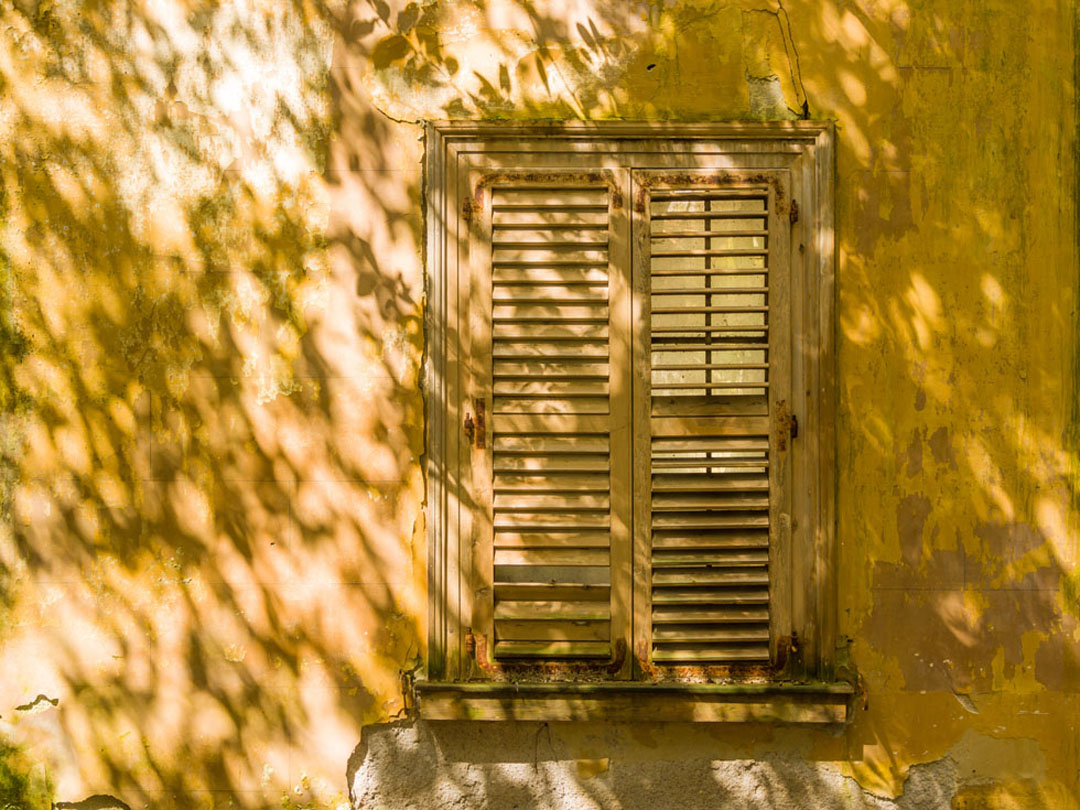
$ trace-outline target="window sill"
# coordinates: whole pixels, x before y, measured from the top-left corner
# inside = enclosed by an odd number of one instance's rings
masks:
[[[615,722],[766,722],[835,724],[847,722],[853,687],[846,683],[697,684],[609,683],[459,683],[419,681],[414,686],[419,715],[426,720],[533,721],[567,721],[596,720]]]

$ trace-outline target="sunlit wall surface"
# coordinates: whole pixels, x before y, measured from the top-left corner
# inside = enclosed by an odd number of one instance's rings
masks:
[[[779,727],[567,727],[527,732],[527,753],[473,739],[418,786],[482,807],[505,782],[537,805],[630,807],[647,793],[622,789],[642,761],[714,762],[713,788],[754,808],[803,791],[820,805],[901,795],[919,768],[949,762],[942,807],[1077,807],[1080,793],[1080,542],[1077,531],[1080,433],[1073,3],[1038,0],[787,0],[549,0],[137,2],[18,0],[0,5],[0,808],[40,807],[108,795],[132,808],[334,808],[375,795],[393,807],[391,740],[360,731],[402,713],[400,674],[423,662],[426,608],[423,397],[422,121],[449,118],[711,120],[833,119],[837,126],[840,628],[843,653],[865,690],[853,723],[839,734]],[[724,763],[754,761],[755,779],[724,782]]]

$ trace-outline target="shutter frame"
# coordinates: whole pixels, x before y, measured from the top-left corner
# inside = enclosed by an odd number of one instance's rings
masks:
[[[426,125],[425,194],[427,212],[424,400],[425,404],[429,602],[429,648],[419,675],[420,681],[496,677],[475,671],[467,635],[471,628],[471,515],[461,423],[467,349],[467,315],[459,269],[464,213],[461,206],[471,173],[518,169],[589,170],[595,166],[693,169],[709,165],[724,169],[786,169],[792,173],[792,190],[802,208],[798,223],[792,225],[793,255],[792,310],[799,323],[794,354],[797,397],[790,402],[803,425],[794,465],[803,484],[794,491],[800,539],[793,545],[792,630],[798,630],[805,677],[833,678],[836,640],[835,511],[835,349],[834,252],[832,190],[834,159],[832,126],[815,122],[772,124],[640,124],[620,122],[545,124],[443,122]]]
[[[491,427],[489,447],[472,455],[471,474],[480,518],[473,524],[473,636],[479,640],[474,653],[477,675],[509,678],[541,665],[549,676],[576,677],[594,672],[605,677],[628,677],[630,516],[629,469],[629,380],[630,286],[625,276],[627,265],[625,198],[628,172],[596,171],[585,172],[504,170],[474,177],[469,279],[474,294],[470,296],[471,379],[487,405]],[[575,366],[595,375],[606,365],[606,395],[594,394],[599,377],[583,381]],[[588,579],[607,571],[607,584],[575,586],[569,578],[580,572]],[[582,208],[599,193],[607,203],[603,212]],[[592,495],[571,491],[587,478]],[[531,216],[540,216],[547,227],[528,227]],[[599,239],[598,218],[606,222],[606,239]],[[598,488],[606,462],[607,486]],[[550,204],[538,201],[537,193],[550,196]],[[529,475],[543,465],[545,475]],[[563,442],[558,430],[571,431]],[[608,599],[596,601],[606,587]]]
[[[781,412],[791,403],[790,263],[790,180],[787,172],[635,170],[634,175],[634,281],[639,313],[635,375],[635,580],[635,650],[640,670],[653,680],[753,676],[775,671],[783,658],[783,631],[790,626],[790,442],[780,436]],[[670,357],[660,374],[703,373],[702,384],[731,371],[761,371],[767,413],[757,416],[724,416],[726,405],[689,404],[689,416],[677,416],[664,409],[680,403],[680,394],[701,390],[697,383],[676,383],[654,404],[654,351]],[[731,468],[721,475],[675,476],[695,465],[655,461],[653,451],[712,446],[749,449],[757,443],[742,439],[694,440],[693,435],[764,435],[768,462],[766,500],[760,497],[761,485]],[[765,211],[754,218],[741,209],[728,219],[703,202],[699,207],[709,215],[698,228],[694,215],[668,212],[652,225],[653,201],[665,199],[689,206],[697,199],[752,200],[766,194]],[[764,364],[736,360],[722,341],[713,349],[712,329],[742,351],[751,346],[743,336],[765,331]],[[654,318],[676,318],[697,315],[704,330],[681,327],[659,347],[653,345]],[[738,521],[725,509],[759,509],[768,504],[763,529],[723,529]],[[721,289],[726,299],[762,298],[758,306],[708,306],[718,294],[695,294],[696,289]],[[764,249],[712,248],[716,237],[733,242],[760,236]],[[746,325],[706,327],[716,317],[752,322],[760,311],[763,327],[751,332]],[[752,255],[764,256],[763,268],[754,274],[742,261]],[[744,383],[712,383],[721,402],[726,388],[749,389]],[[704,333],[707,351],[678,334]],[[734,227],[717,232],[713,225],[726,218]],[[762,556],[761,531],[767,527],[766,558]],[[686,249],[684,241],[701,241],[705,247]],[[720,270],[711,256],[732,262]],[[704,300],[707,306],[685,305],[686,299]],[[693,270],[671,263],[701,262]],[[713,277],[733,282],[714,288]],[[669,244],[654,252],[653,239]],[[712,362],[721,353],[732,362]],[[706,465],[713,474],[727,467]],[[705,358],[686,365],[688,356]],[[761,607],[770,615],[763,623]],[[757,276],[761,283],[747,286]]]

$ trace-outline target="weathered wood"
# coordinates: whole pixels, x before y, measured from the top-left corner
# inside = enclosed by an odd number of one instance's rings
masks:
[[[574,548],[570,547],[501,548],[496,547],[494,555],[495,566],[516,565],[567,566],[608,566],[610,561],[610,548]]]
[[[609,642],[587,641],[509,640],[497,642],[495,646],[495,658],[573,659],[582,658],[605,659],[610,658],[612,649]]]
[[[599,547],[608,548],[610,541],[610,535],[605,526],[591,531],[579,530],[556,533],[548,532],[529,533],[525,532],[501,531],[495,533],[494,541],[496,549],[509,548],[573,547],[578,548]]]
[[[550,602],[536,601],[502,601],[496,605],[495,616],[499,619],[548,619],[564,621],[571,620],[594,621],[607,621],[611,618],[607,606],[600,602],[590,601],[571,602],[561,601]]]
[[[766,549],[737,551],[709,550],[688,551],[684,550],[672,551],[657,549],[654,545],[652,561],[654,569],[666,567],[683,567],[690,565],[736,567],[741,566],[761,566],[768,564],[768,553]]]
[[[496,603],[504,601],[527,601],[531,600],[552,602],[595,601],[607,602],[610,597],[609,585],[573,583],[561,583],[555,584],[526,582],[524,583],[500,583],[495,585],[494,592]]]
[[[654,642],[677,642],[692,646],[697,642],[713,642],[720,643],[738,641],[769,642],[768,618],[760,626],[744,627],[717,623],[717,626],[671,625],[661,624],[654,628]],[[767,658],[767,647],[764,652]]]
[[[653,660],[657,662],[701,663],[745,663],[756,662],[765,663],[770,660],[770,653],[765,632],[765,641],[759,644],[737,645],[726,645],[710,647],[704,642],[679,644],[653,649]]]
[[[672,608],[668,606],[658,606],[653,609],[652,620],[656,625],[675,623],[685,624],[698,622],[715,623],[767,622],[769,614],[766,607],[755,608],[735,607]]]
[[[727,412],[760,418],[769,412],[757,405],[766,398],[734,392],[766,392],[774,417],[778,400],[786,403],[787,413],[800,415],[801,439],[787,443],[788,460],[779,457],[783,423],[766,432],[771,449],[755,458],[753,450],[697,450],[668,450],[649,460],[650,474],[636,468],[629,477],[662,519],[685,513],[743,519],[761,507],[749,494],[762,492],[760,481],[741,490],[735,473],[789,480],[797,470],[800,489],[770,487],[772,493],[792,495],[780,521],[792,556],[783,582],[776,581],[777,617],[800,634],[803,657],[828,672],[835,633],[835,580],[832,576],[834,493],[828,466],[834,453],[834,398],[823,380],[832,384],[832,209],[829,194],[831,143],[825,128],[798,123],[782,130],[765,125],[689,125],[676,130],[662,125],[575,125],[546,127],[544,139],[530,139],[518,125],[464,123],[434,126],[429,133],[438,155],[431,162],[435,179],[444,154],[447,168],[440,189],[453,188],[434,221],[431,251],[442,251],[441,272],[458,273],[468,297],[468,274],[456,270],[476,259],[467,248],[447,250],[446,232],[469,233],[460,223],[461,199],[466,194],[483,203],[464,219],[476,227],[487,215],[492,246],[486,252],[489,277],[496,282],[490,296],[502,315],[512,315],[517,321],[494,320],[491,329],[494,380],[485,393],[488,415],[554,418],[565,412],[583,412],[602,419],[612,414],[611,367],[606,378],[594,358],[611,357],[613,335],[607,324],[584,312],[602,309],[595,272],[607,279],[623,265],[609,254],[594,261],[591,254],[612,247],[604,244],[604,222],[613,210],[637,211],[638,188],[621,188],[618,203],[596,184],[536,183],[507,197],[488,190],[474,194],[473,179],[495,164],[504,178],[515,161],[523,167],[555,166],[563,178],[573,175],[566,165],[621,167],[620,147],[605,132],[638,138],[634,160],[638,164],[706,174],[717,155],[723,155],[723,185],[732,179],[737,188],[666,188],[654,184],[646,213],[659,228],[645,235],[658,248],[655,276],[680,286],[655,290],[665,305],[700,302],[740,304],[737,296],[768,296],[769,323],[747,324],[744,319],[766,313],[738,312],[738,325],[705,323],[689,327],[660,322],[654,331],[658,393],[643,409],[636,395],[632,419],[653,412],[661,418],[707,416],[718,403]],[[514,516],[533,523],[492,533],[492,548],[532,554],[530,545],[513,546],[512,537],[524,538],[538,534],[530,525],[561,542],[550,545],[571,562],[576,546],[560,543],[572,533],[552,530],[553,520],[594,513],[602,502],[577,500],[568,511],[548,496],[602,495],[589,476],[601,476],[615,467],[612,455],[581,453],[537,453],[519,430],[522,443],[484,471],[490,482],[489,499]],[[463,625],[477,627],[468,596],[454,604],[450,579],[459,580],[483,562],[474,543],[455,540],[476,536],[473,451],[459,446],[457,467],[437,476],[450,487],[464,487],[441,512],[433,505],[430,517],[454,528],[433,530],[432,554],[440,561],[428,567],[439,580],[432,593],[451,594],[443,609],[432,614],[433,660],[446,650]],[[760,554],[762,531],[723,521],[692,520],[689,528],[662,527],[648,541],[656,544],[658,568],[688,564],[711,566],[722,560],[724,549]],[[451,324],[441,356],[448,366],[435,374],[463,387],[450,407],[469,403],[474,386],[474,305],[455,292],[459,313],[441,304],[451,286],[444,281],[432,286],[437,315]],[[701,211],[669,211],[659,196],[672,191]],[[432,430],[460,434],[461,410],[451,420],[429,420]],[[766,191],[770,200],[759,211],[734,210],[747,192],[762,201]],[[717,600],[742,588],[689,587],[697,600],[710,591]],[[586,196],[569,201],[541,200],[555,186]],[[797,199],[804,214],[792,229],[788,218],[787,201]],[[786,337],[771,311],[779,306],[792,315]],[[753,187],[738,187],[739,165],[753,170]],[[696,318],[724,318],[723,308],[697,307]],[[748,249],[767,251],[768,256],[726,257],[717,254]],[[786,570],[782,551],[768,563],[774,573]],[[466,361],[455,370],[449,355],[459,346]],[[439,438],[429,446],[452,455],[451,443]],[[585,476],[587,480],[560,487],[559,476]],[[721,376],[729,372],[742,376],[768,374],[751,382]],[[705,211],[710,199],[727,199],[721,210]],[[653,135],[677,132],[680,140],[662,143]],[[642,567],[635,551],[631,564],[637,581]],[[664,252],[706,251],[700,255],[663,256]],[[635,320],[650,311],[636,300]],[[738,239],[769,240],[765,249]],[[736,288],[687,285],[721,285],[729,280],[741,285]],[[528,492],[529,476],[536,476],[537,490]],[[671,598],[692,598],[671,587]],[[589,545],[590,552],[606,553],[603,545]],[[674,352],[695,353],[682,362]],[[775,385],[782,376],[787,397]],[[751,559],[727,556],[728,564]],[[791,599],[792,610],[784,611],[783,599]],[[446,553],[456,543],[453,564]],[[776,239],[787,227],[790,239]],[[787,370],[779,352],[789,354]],[[531,499],[514,504],[517,494]],[[748,137],[771,139],[753,144]],[[471,582],[461,592],[476,592]],[[772,172],[773,181],[757,182]],[[712,235],[696,236],[699,227]],[[561,220],[550,223],[556,209]],[[722,347],[735,353],[715,354]]]
[[[622,683],[600,684],[456,684],[419,682],[415,688],[420,715],[427,720],[468,720],[491,721],[521,720],[542,721],[603,720],[613,722],[732,722],[841,723],[846,722],[853,689],[847,684],[644,684]]]

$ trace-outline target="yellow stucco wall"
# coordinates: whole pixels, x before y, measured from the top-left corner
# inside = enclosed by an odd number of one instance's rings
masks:
[[[423,348],[421,121],[459,117],[756,120],[810,116],[837,122],[840,632],[866,696],[843,734],[768,727],[692,729],[693,740],[748,758],[776,751],[837,767],[878,796],[900,795],[911,766],[951,758],[960,776],[953,807],[1080,807],[1080,604],[1077,186],[1073,3],[999,0],[477,0],[401,2],[15,0],[0,7],[0,493],[0,805],[38,807],[108,793],[135,807],[334,807],[347,800],[344,773],[364,726],[400,713],[399,673],[423,660],[426,601],[422,399],[418,387]],[[661,750],[681,732],[644,726],[628,731],[644,750]],[[580,762],[608,762],[603,749],[584,735],[571,745]]]

